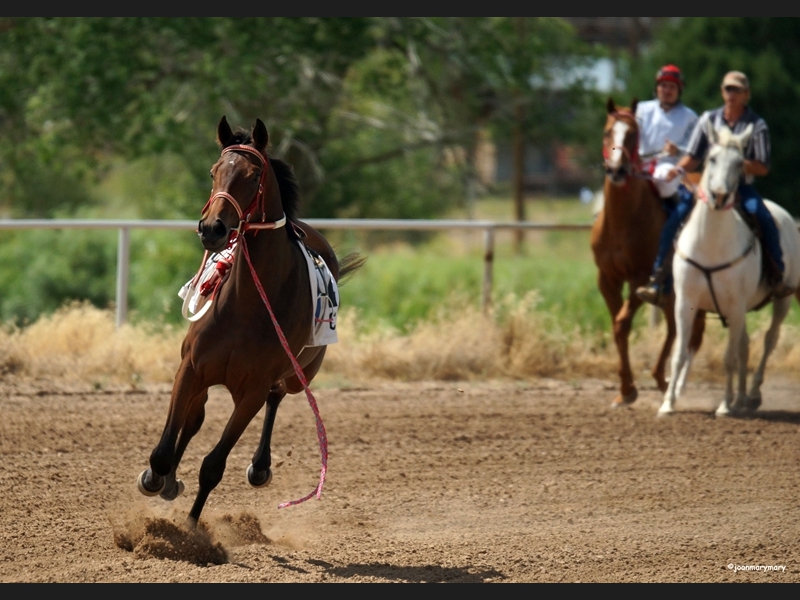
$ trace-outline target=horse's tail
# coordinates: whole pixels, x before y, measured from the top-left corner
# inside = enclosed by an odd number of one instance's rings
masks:
[[[346,279],[365,264],[367,257],[355,252],[353,252],[342,258],[339,262],[339,275],[337,282],[340,286],[344,283]]]

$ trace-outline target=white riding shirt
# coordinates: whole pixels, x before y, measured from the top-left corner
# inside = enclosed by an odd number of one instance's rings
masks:
[[[669,197],[677,191],[681,179],[677,178],[667,183],[663,178],[672,166],[676,164],[681,155],[685,152],[694,127],[698,120],[697,113],[680,102],[669,110],[664,110],[658,99],[638,102],[636,109],[636,116],[639,127],[639,152],[643,165],[643,170],[652,174],[661,197]],[[678,156],[660,155],[668,139],[680,149]]]

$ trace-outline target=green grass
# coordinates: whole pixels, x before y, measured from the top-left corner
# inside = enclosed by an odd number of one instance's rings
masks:
[[[362,250],[369,257],[365,267],[343,286],[341,291],[343,311],[355,306],[365,328],[388,324],[404,332],[410,331],[418,322],[428,320],[467,304],[477,307],[481,304],[483,270],[483,238],[480,232],[451,231],[428,236],[425,242],[370,245],[361,238]],[[499,307],[509,295],[519,298],[535,291],[537,297],[537,309],[548,316],[549,326],[564,331],[577,330],[588,336],[610,332],[610,316],[597,287],[597,270],[590,251],[588,230],[552,232],[526,232],[522,254],[516,253],[511,232],[498,233],[496,240],[493,273],[493,303]],[[527,202],[528,220],[537,222],[589,224],[592,220],[591,207],[574,200],[543,199]],[[512,220],[513,208],[511,200],[494,198],[477,203],[474,218],[506,222]],[[650,310],[639,310],[633,328],[640,329],[649,322]],[[747,315],[751,329],[764,320],[771,309]],[[786,319],[787,324],[800,325],[800,311],[795,308]],[[359,248],[359,236],[350,236],[348,244]],[[456,212],[446,218],[464,219],[464,214]]]

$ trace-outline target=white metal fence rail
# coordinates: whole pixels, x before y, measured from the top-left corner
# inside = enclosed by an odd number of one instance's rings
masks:
[[[526,222],[506,222],[463,220],[402,220],[380,219],[302,219],[308,224],[321,230],[396,230],[419,231],[446,230],[478,230],[484,233],[484,265],[482,291],[482,305],[484,309],[490,305],[493,279],[495,232],[502,230],[568,231],[589,230],[592,224],[561,224]],[[196,230],[197,221],[181,220],[80,220],[34,219],[0,220],[0,229],[118,229],[116,288],[116,326],[120,326],[126,321],[128,309],[128,293],[130,246],[130,233],[132,229],[145,229]]]

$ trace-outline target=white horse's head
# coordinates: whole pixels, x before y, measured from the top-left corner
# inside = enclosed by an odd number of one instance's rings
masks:
[[[699,186],[699,199],[708,202],[709,207],[717,210],[731,207],[736,198],[737,189],[743,172],[744,152],[753,131],[752,123],[741,134],[734,134],[728,128],[718,132],[709,123],[709,141],[710,147]]]

